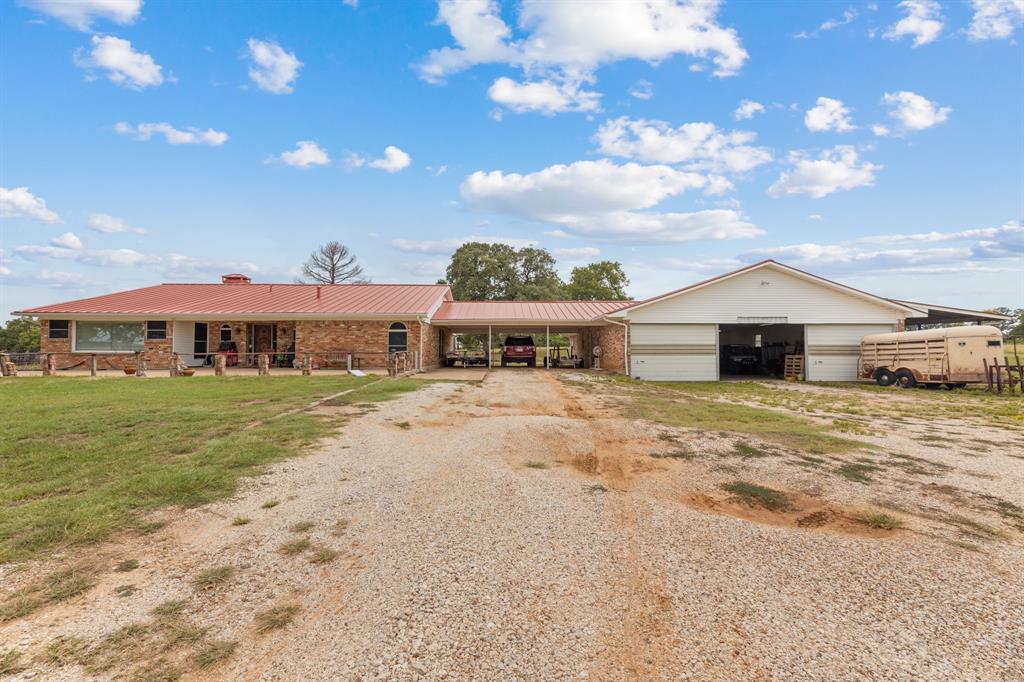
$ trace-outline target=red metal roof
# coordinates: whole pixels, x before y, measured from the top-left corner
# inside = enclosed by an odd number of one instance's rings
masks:
[[[489,320],[512,321],[520,320],[524,321],[559,322],[592,320],[629,305],[632,301],[448,301],[443,303],[432,319],[436,321],[485,321]]]
[[[368,284],[317,285],[301,284],[162,284],[153,286],[24,310],[15,312],[29,314],[135,315],[139,316],[158,315],[179,316],[297,314],[311,316],[416,314],[427,316],[443,298],[451,298],[447,285]]]

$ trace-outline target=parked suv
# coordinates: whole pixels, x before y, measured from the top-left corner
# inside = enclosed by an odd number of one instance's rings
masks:
[[[502,347],[501,366],[504,367],[509,363],[526,363],[527,366],[532,367],[536,366],[536,349],[533,338],[529,336],[507,336]]]

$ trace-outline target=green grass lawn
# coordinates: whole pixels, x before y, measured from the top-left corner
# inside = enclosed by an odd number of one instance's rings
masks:
[[[140,513],[171,505],[194,506],[232,495],[241,476],[258,473],[263,465],[295,454],[341,425],[339,420],[303,412],[244,427],[348,388],[359,389],[336,402],[375,402],[423,386],[418,380],[335,377],[195,377],[187,379],[134,379],[40,378],[3,380],[0,389],[0,562],[31,558],[50,548],[101,541],[120,529],[146,529]]]

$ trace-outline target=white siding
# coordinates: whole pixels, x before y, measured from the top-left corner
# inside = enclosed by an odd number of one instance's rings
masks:
[[[642,379],[669,381],[708,381],[717,379],[717,325],[665,324],[632,324],[630,328],[631,352],[631,376]]]
[[[806,325],[805,330],[805,341],[807,349],[807,380],[812,381],[851,381],[858,379],[859,351],[859,344],[864,335],[895,331],[895,324],[835,324],[833,325]]]
[[[796,324],[831,323],[894,324],[903,314],[898,310],[772,267],[767,266],[712,283],[702,288],[680,294],[628,312],[628,318],[634,323],[745,323],[766,320]]]
[[[701,325],[683,324],[631,324],[630,329],[631,342],[638,345],[643,344],[717,344],[717,326],[712,324]]]
[[[642,356],[634,355],[631,359],[631,374],[633,378],[656,381],[714,381],[718,379],[717,368],[717,360],[715,355],[658,355]]]

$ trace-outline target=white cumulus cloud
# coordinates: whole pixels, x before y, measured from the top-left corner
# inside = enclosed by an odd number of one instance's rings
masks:
[[[307,168],[313,166],[319,166],[328,164],[330,160],[328,153],[315,142],[306,140],[308,141],[297,141],[295,150],[284,152],[275,157],[271,157],[270,161],[279,161],[293,167],[302,168]]]
[[[25,187],[18,187],[11,189],[0,187],[0,218],[27,218],[46,223],[61,223],[59,216],[48,208],[44,199],[33,194]]]
[[[390,145],[385,148],[383,157],[376,159],[370,159],[358,154],[350,153],[345,160],[345,165],[350,169],[366,166],[383,170],[389,173],[396,173],[411,165],[411,156],[397,146]],[[448,169],[444,166],[436,173],[439,175]]]
[[[126,233],[145,234],[145,229],[130,225],[122,219],[106,213],[94,213],[89,216],[87,220],[87,225],[95,231],[107,234]]]
[[[464,244],[472,242],[477,242],[489,244],[503,244],[519,248],[537,246],[536,240],[521,238],[512,238],[496,236],[472,235],[468,236],[443,239],[414,240],[408,239],[393,239],[388,242],[396,250],[406,253],[433,254],[450,254]]]
[[[932,42],[937,39],[943,28],[944,24],[939,3],[934,0],[904,0],[898,4],[906,13],[904,17],[894,24],[884,33],[883,37],[889,40],[898,40],[906,36],[913,36],[913,47],[918,47]]]
[[[1005,39],[1011,37],[1015,31],[1024,24],[1024,0],[971,0],[974,12],[971,22],[967,30],[968,37],[974,40]]]
[[[559,260],[569,262],[580,262],[592,259],[600,255],[601,251],[595,247],[560,247],[551,250],[552,255]]]
[[[652,83],[646,80],[638,80],[629,91],[629,94],[634,98],[646,101],[651,99],[654,95]]]
[[[920,95],[909,91],[902,91],[893,93],[884,93],[883,102],[891,107],[890,116],[896,120],[905,131],[917,131],[926,129],[945,122],[953,110],[949,107],[942,107]]]
[[[519,83],[507,77],[500,77],[494,81],[488,91],[489,99],[518,113],[535,111],[547,115],[569,111],[593,111],[599,108],[600,93],[582,89],[578,83],[560,82],[545,80]]]
[[[135,89],[159,86],[164,80],[162,69],[149,54],[134,50],[130,41],[112,36],[93,35],[91,39],[92,49],[86,56],[79,51],[76,55],[76,63],[80,68],[104,70],[109,81],[118,85]]]
[[[188,145],[195,144],[213,146],[221,146],[229,139],[229,135],[225,132],[215,130],[211,128],[204,130],[194,127],[189,127],[184,130],[178,129],[166,122],[141,123],[134,125],[124,122],[118,122],[113,128],[118,134],[134,136],[138,140],[147,141],[155,135],[162,135],[169,144],[176,145]]]
[[[548,223],[557,227],[556,233],[635,243],[666,243],[710,239],[728,239],[754,236],[762,232],[735,210],[708,210],[689,213],[646,211],[664,200],[692,189],[706,189],[710,181],[702,174],[680,170],[664,165],[617,164],[606,159],[548,167],[530,174],[477,171],[466,178],[460,188],[461,199],[472,209],[500,213],[528,220]]]
[[[904,273],[941,274],[975,272],[1019,272],[1019,262],[1024,253],[1024,226],[1018,221],[1010,221],[998,227],[941,232],[881,235],[873,235],[835,244],[806,243],[754,249],[740,255],[740,259],[747,263],[772,257],[816,272],[846,272],[891,271]]]
[[[75,250],[85,248],[80,238],[72,232],[69,231],[55,237],[50,241],[55,246],[62,247]]]
[[[402,170],[408,167],[411,163],[411,156],[406,152],[395,146],[387,146],[383,158],[370,161],[368,164],[371,167],[383,170],[390,173],[394,173]]]
[[[93,22],[99,19],[106,19],[118,24],[131,24],[139,17],[143,0],[21,0],[26,6],[53,17],[66,24],[80,31],[89,31]]]
[[[754,115],[765,112],[764,105],[756,101],[745,99],[740,102],[733,115],[736,120],[744,120],[751,119]]]
[[[851,146],[840,145],[821,153],[818,159],[808,158],[805,154],[798,152],[791,153],[790,158],[792,168],[781,173],[778,179],[768,190],[768,194],[775,197],[801,195],[807,195],[813,198],[821,198],[836,191],[853,189],[857,187],[874,185],[876,171],[880,170],[881,166],[860,160],[857,151]]]
[[[248,48],[248,55],[252,63],[248,72],[250,79],[262,90],[275,94],[291,94],[294,89],[293,85],[303,64],[294,53],[286,51],[278,43],[270,41],[263,41],[250,37],[247,44]]]
[[[577,4],[539,0],[525,0],[519,5],[517,26],[522,35],[517,38],[501,16],[500,5],[494,0],[439,0],[437,23],[447,25],[455,45],[430,51],[417,66],[422,78],[433,83],[442,82],[450,75],[478,64],[499,63],[521,69],[530,80],[520,86],[551,81],[556,89],[593,95],[582,104],[561,110],[587,110],[598,94],[582,90],[582,84],[595,82],[594,73],[601,65],[628,59],[639,59],[655,65],[677,54],[685,54],[698,59],[711,59],[717,76],[728,76],[737,73],[748,57],[735,30],[717,24],[718,0],[683,2],[676,0],[648,0],[644,2],[604,2],[590,5],[584,13]],[[517,92],[506,84],[506,93],[520,99],[527,94]],[[542,109],[520,108],[515,111],[533,111]],[[554,94],[547,88],[546,98],[550,99]],[[537,97],[537,87],[530,97]]]
[[[806,111],[804,119],[806,128],[813,132],[823,132],[831,130],[838,132],[847,132],[856,129],[850,119],[850,111],[841,100],[825,97],[817,97],[816,106]]]
[[[751,132],[739,131],[727,132],[708,122],[687,123],[674,128],[668,122],[621,117],[605,122],[594,135],[600,151],[605,154],[648,162],[674,164],[687,164],[691,170],[708,170],[720,173],[743,173],[771,160],[771,154],[767,149],[749,145],[757,136]]]

